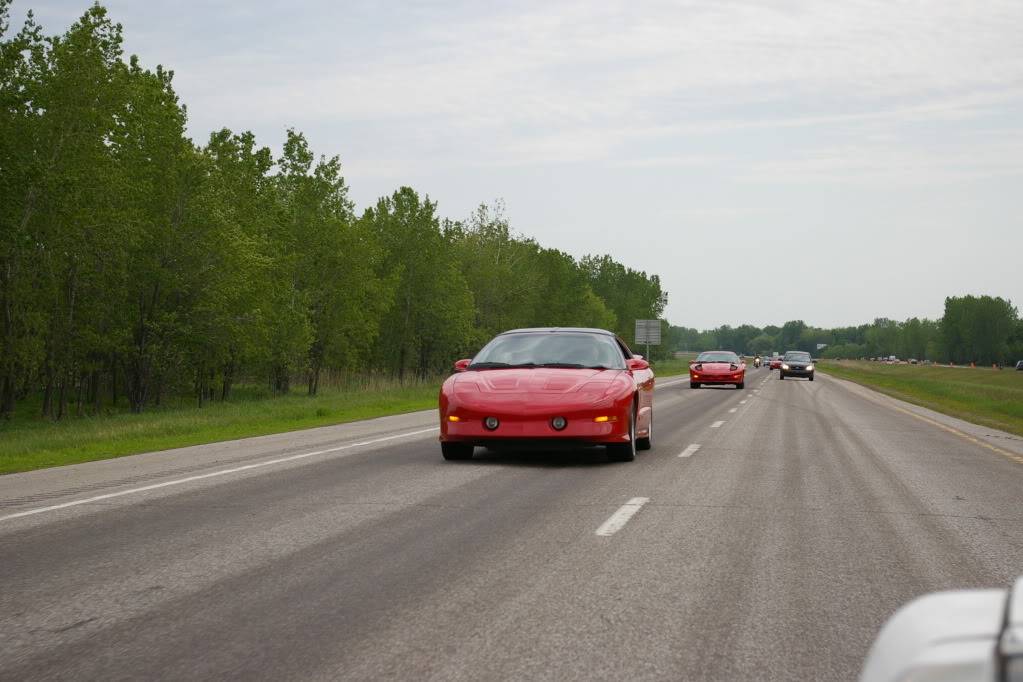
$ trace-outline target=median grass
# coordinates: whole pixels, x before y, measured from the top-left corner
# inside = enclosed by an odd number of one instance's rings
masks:
[[[440,379],[403,385],[390,381],[365,382],[357,386],[323,389],[314,398],[298,392],[274,398],[256,387],[239,387],[235,398],[227,402],[210,403],[203,407],[176,405],[148,411],[142,414],[118,413],[92,417],[78,417],[55,422],[39,419],[25,409],[8,423],[0,422],[0,474],[116,457],[139,453],[289,431],[402,413],[435,407]]]
[[[666,378],[684,374],[688,374],[689,366],[689,362],[697,356],[693,353],[691,358],[675,358],[656,361],[651,365],[657,379]]]
[[[353,385],[322,388],[318,396],[310,397],[303,391],[272,398],[265,389],[249,385],[236,387],[231,401],[209,403],[201,408],[183,400],[138,414],[123,411],[111,411],[99,416],[72,417],[58,422],[38,418],[41,406],[31,401],[24,402],[13,420],[0,423],[0,474],[5,474],[240,438],[271,434],[434,408],[442,378],[404,385],[390,380],[364,381]],[[687,373],[689,360],[672,359],[657,362],[654,367],[657,376],[662,378]]]
[[[1023,436],[1023,372],[985,368],[957,368],[915,365],[888,365],[881,363],[854,361],[824,361],[819,364],[820,370],[828,374],[853,381],[894,397],[961,419]]]

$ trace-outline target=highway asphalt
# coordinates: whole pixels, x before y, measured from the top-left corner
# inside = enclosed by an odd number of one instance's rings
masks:
[[[731,680],[854,679],[879,626],[901,604],[922,593],[944,588],[1005,587],[1023,571],[1023,439],[951,420],[831,378],[777,381],[777,372],[750,370],[745,389],[693,389],[678,379],[661,380],[656,394],[654,448],[631,463],[608,464],[600,450],[548,454],[478,452],[469,462],[444,462],[436,441],[436,414],[430,412],[0,477],[0,680],[238,679],[528,679]]]

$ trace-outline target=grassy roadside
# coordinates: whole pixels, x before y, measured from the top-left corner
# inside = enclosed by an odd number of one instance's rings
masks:
[[[350,390],[328,389],[313,398],[297,393],[272,399],[260,393],[231,402],[210,404],[202,408],[177,406],[136,415],[128,413],[71,419],[56,423],[35,419],[18,419],[0,426],[0,474],[110,458],[139,453],[289,431],[402,413],[435,407],[440,380],[413,385],[383,384]]]
[[[689,363],[690,360],[685,358],[682,359],[672,358],[673,359],[659,360],[653,363],[652,368],[657,379],[667,378],[688,373]]]
[[[1023,372],[974,368],[957,368],[911,365],[887,365],[880,363],[853,361],[825,361],[819,364],[820,371],[833,376],[850,380],[894,397],[961,419],[1023,436]]]
[[[212,403],[200,409],[190,403],[174,405],[136,415],[125,412],[103,416],[74,418],[55,423],[24,414],[9,423],[0,423],[0,474],[99,460],[140,453],[290,431],[403,413],[435,407],[441,379],[418,384],[402,386],[387,382],[345,390],[328,388],[312,398],[298,392],[282,397],[271,398],[263,391],[239,386],[236,399],[226,403]],[[688,360],[671,359],[657,362],[653,369],[662,379],[688,372]]]

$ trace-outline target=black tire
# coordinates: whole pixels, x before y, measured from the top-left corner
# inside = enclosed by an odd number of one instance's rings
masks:
[[[808,378],[809,378],[809,381],[813,381],[814,379],[814,375],[811,373]]]
[[[784,380],[785,378],[785,373],[779,370],[779,378],[780,380]]]
[[[690,382],[690,388],[693,389],[699,389],[702,385],[698,382]]]
[[[445,460],[467,460],[472,458],[475,447],[470,444],[451,442],[441,442],[441,446],[442,454]]]
[[[629,434],[630,438],[628,443],[618,443],[608,444],[606,448],[609,461],[616,462],[629,462],[634,460],[636,456],[636,450],[637,440],[635,436],[636,430],[636,414],[635,405],[630,409]]]
[[[744,389],[745,385],[745,382],[743,381],[736,384],[736,388],[740,390]]]
[[[646,437],[638,438],[636,442],[636,451],[646,451],[652,448],[653,418],[653,412],[651,408],[650,417],[650,422],[648,430],[648,434]]]

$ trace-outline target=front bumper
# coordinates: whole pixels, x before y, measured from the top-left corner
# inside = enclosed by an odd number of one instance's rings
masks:
[[[800,368],[791,367],[787,369],[782,368],[781,371],[787,376],[812,376],[814,372],[814,369]]]
[[[440,440],[444,442],[457,442],[484,445],[490,443],[534,441],[593,444],[629,442],[628,410],[618,410],[552,411],[548,414],[513,414],[487,413],[463,408],[441,415],[441,426]],[[496,429],[487,429],[483,422],[489,416],[496,416],[500,422]],[[566,418],[566,426],[561,430],[555,430],[551,421],[558,416]],[[595,422],[596,417],[607,417],[607,421]],[[458,421],[449,420],[452,415],[457,417]]]
[[[732,372],[721,374],[711,374],[700,372],[690,372],[690,383],[713,384],[732,384],[739,383],[744,381],[744,372]]]

